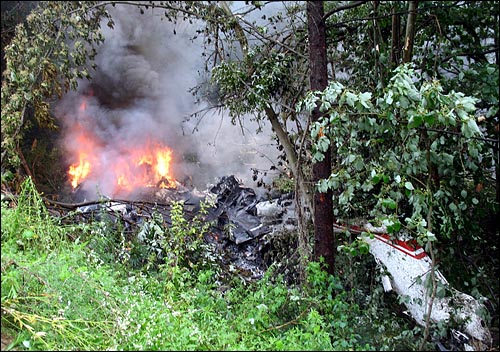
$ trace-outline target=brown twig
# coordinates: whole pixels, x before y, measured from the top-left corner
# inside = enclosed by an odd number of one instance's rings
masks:
[[[307,312],[312,305],[314,303],[310,303],[306,308],[306,309],[299,314],[296,318],[283,324],[275,326],[273,326],[267,329],[260,331],[259,334],[261,334],[269,331],[276,330],[283,328],[289,325],[296,324],[297,324],[299,319]]]

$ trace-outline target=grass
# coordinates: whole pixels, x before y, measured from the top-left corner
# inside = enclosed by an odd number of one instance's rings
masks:
[[[180,208],[172,212],[172,227],[154,235],[164,252],[160,259],[124,240],[118,228],[107,226],[101,222],[65,225],[48,213],[33,186],[28,181],[15,205],[2,199],[1,295],[2,333],[11,336],[13,340],[6,349],[27,350],[302,350],[386,350],[411,349],[418,344],[419,329],[413,330],[400,321],[374,321],[375,314],[351,300],[339,279],[329,276],[314,261],[309,265],[307,282],[300,286],[290,286],[270,269],[260,281],[250,283],[235,277],[224,276],[215,261],[207,261],[197,253],[198,263],[187,257],[207,248],[194,238],[200,238],[196,230],[203,231],[203,225],[193,227],[182,220]],[[142,265],[131,265],[134,253],[150,256]],[[175,238],[176,242],[171,254],[165,255]]]

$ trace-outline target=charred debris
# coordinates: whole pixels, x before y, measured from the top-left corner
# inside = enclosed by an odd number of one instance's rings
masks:
[[[229,268],[247,281],[260,279],[266,270],[276,259],[284,254],[294,257],[294,242],[292,234],[296,228],[295,206],[292,193],[257,196],[254,189],[244,186],[234,175],[222,177],[218,183],[201,192],[195,189],[190,189],[180,184],[173,188],[144,187],[136,191],[125,200],[106,197],[88,201],[84,192],[74,192],[71,202],[45,201],[52,215],[60,217],[66,223],[89,222],[99,220],[105,220],[119,226],[122,232],[128,240],[140,235],[146,224],[160,213],[162,226],[167,227],[172,225],[171,212],[173,202],[183,203],[184,218],[190,221],[199,215],[203,205],[204,210],[203,221],[210,224],[209,231],[204,234],[204,241],[214,249],[222,267]],[[288,268],[282,268],[284,275],[293,275]]]

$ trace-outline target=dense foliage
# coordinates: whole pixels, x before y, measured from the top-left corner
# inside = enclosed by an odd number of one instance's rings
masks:
[[[228,108],[235,124],[249,117],[272,126],[284,154],[279,158],[288,191],[311,195],[310,167],[328,147],[334,148],[332,176],[316,183],[316,191],[335,190],[335,218],[348,223],[362,217],[383,224],[392,235],[410,234],[426,247],[453,286],[477,297],[488,296],[493,314],[491,325],[498,330],[498,225],[499,203],[498,108],[499,96],[498,5],[492,1],[418,1],[411,65],[402,65],[405,27],[409,20],[409,2],[382,1],[349,3],[354,6],[341,11],[339,2],[325,2],[330,83],[326,91],[308,93],[307,31],[303,3],[283,3],[282,11],[264,12],[269,3],[247,2],[248,8],[232,13],[225,2],[168,2],[129,3],[139,11],[159,11],[169,20],[201,20],[204,24],[196,33],[205,37],[206,70],[211,78],[195,90],[214,106]],[[82,79],[91,78],[92,62],[103,39],[100,26],[114,24],[102,2],[42,1],[13,31],[3,31],[15,14],[2,15],[2,71],[2,189],[20,193],[17,201],[2,200],[2,326],[17,334],[15,348],[40,349],[377,349],[415,349],[420,330],[393,316],[398,309],[384,298],[377,278],[362,246],[348,232],[339,236],[339,277],[327,277],[313,261],[307,268],[307,280],[302,287],[289,287],[270,271],[260,283],[226,282],[209,247],[202,242],[203,225],[186,222],[180,204],[174,206],[174,227],[167,227],[159,216],[146,223],[135,241],[130,241],[110,222],[66,226],[48,214],[37,191],[44,188],[55,194],[66,175],[47,130],[57,128],[50,105]],[[321,103],[326,117],[312,125],[308,115],[316,101]],[[432,340],[438,341],[444,330],[436,329]]]
[[[217,261],[201,260],[193,250],[197,246],[195,238],[204,232],[202,223],[195,223],[187,227],[180,206],[173,212],[171,228],[159,219],[155,219],[158,244],[147,241],[125,242],[120,228],[97,219],[91,223],[65,225],[62,219],[50,216],[32,182],[28,178],[23,185],[21,195],[16,201],[2,200],[2,296],[2,332],[16,337],[7,348],[26,350],[268,350],[384,350],[415,349],[417,336],[422,332],[417,326],[413,331],[404,318],[378,319],[380,312],[373,308],[381,303],[375,293],[361,306],[350,298],[340,278],[328,276],[315,261],[309,265],[307,282],[302,286],[288,285],[271,268],[261,281],[247,282],[235,276],[223,276]],[[144,253],[151,250],[153,255],[141,263]],[[151,223],[145,223],[141,231],[151,231]],[[174,238],[178,245],[170,252],[170,244]],[[155,249],[162,249],[167,256],[159,256]]]
[[[50,103],[69,90],[76,88],[78,79],[91,77],[86,64],[92,61],[97,53],[96,47],[104,40],[101,31],[101,19],[108,18],[108,26],[114,25],[103,7],[96,7],[97,2],[48,2],[34,9],[26,18],[25,23],[17,24],[15,34],[7,44],[2,43],[2,53],[6,59],[6,66],[2,74],[1,102],[2,106],[2,166],[12,165],[16,166],[20,164],[20,147],[26,129],[34,123],[46,128],[56,128],[50,112]]]
[[[326,116],[311,127],[311,135],[315,142],[313,160],[322,160],[325,148],[332,143],[338,163],[329,179],[321,180],[317,187],[322,191],[331,188],[335,190],[335,215],[342,220],[366,216],[386,226],[389,233],[397,233],[403,227],[410,231],[424,243],[436,240],[434,232],[442,238],[448,238],[459,231],[463,231],[466,224],[470,222],[471,209],[479,203],[480,193],[476,192],[477,183],[484,183],[487,176],[483,170],[491,168],[491,153],[480,138],[482,134],[474,116],[476,100],[459,92],[444,93],[439,81],[424,81],[416,75],[415,71],[405,66],[400,66],[380,97],[370,92],[357,93],[336,82],[331,82],[325,91],[308,95],[303,104],[310,110],[318,99]]]

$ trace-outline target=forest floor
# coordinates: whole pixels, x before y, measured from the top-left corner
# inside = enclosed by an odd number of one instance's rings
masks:
[[[2,332],[1,335],[1,351],[7,351],[7,347],[13,342],[13,338],[10,336]],[[11,350],[16,350],[14,349],[13,349]]]

